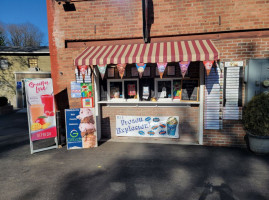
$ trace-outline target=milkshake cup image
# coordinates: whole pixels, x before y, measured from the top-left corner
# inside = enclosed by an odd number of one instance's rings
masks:
[[[171,136],[175,136],[176,130],[176,129],[178,122],[176,118],[174,117],[169,117],[167,120],[166,125],[167,123],[167,134]]]
[[[39,117],[44,115],[44,105],[42,104],[33,104],[35,105],[30,105],[30,110],[32,123],[36,123],[35,122]]]

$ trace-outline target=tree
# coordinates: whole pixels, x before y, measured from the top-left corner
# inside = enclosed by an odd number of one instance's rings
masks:
[[[4,26],[0,21],[0,46],[5,46],[6,44],[6,36]]]
[[[8,42],[8,45],[11,46],[19,46],[23,47],[28,46],[39,46],[41,45],[44,34],[39,30],[39,28],[34,25],[30,23],[27,23],[23,24],[11,24],[7,25],[7,28],[10,38]]]
[[[5,38],[2,32],[0,30],[0,46],[5,46]]]

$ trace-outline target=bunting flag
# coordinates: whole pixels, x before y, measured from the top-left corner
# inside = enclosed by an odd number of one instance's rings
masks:
[[[102,79],[103,81],[104,76],[106,71],[107,65],[97,65],[99,71]]]
[[[119,72],[119,74],[122,80],[122,78],[123,78],[126,66],[126,64],[117,64],[117,68]]]
[[[88,66],[86,65],[80,65],[82,66],[78,66],[78,73],[79,71],[78,75],[80,76],[81,73],[82,75],[83,79],[83,83],[85,79],[86,70],[88,75]]]
[[[212,66],[214,62],[215,61],[203,61],[203,63],[205,67],[207,74],[207,76],[209,76]]]
[[[146,66],[146,64],[142,63],[136,63],[136,65],[139,75],[139,76],[141,79]]]
[[[185,75],[188,69],[190,62],[191,61],[182,61],[180,62],[179,63],[180,67],[182,76],[184,78]]]
[[[161,80],[162,78],[167,65],[167,63],[157,63],[158,69],[160,76]]]

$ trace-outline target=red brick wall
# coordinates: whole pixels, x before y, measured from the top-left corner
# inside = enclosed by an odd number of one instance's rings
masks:
[[[75,12],[65,12],[62,3],[58,4],[55,0],[47,0],[50,54],[51,56],[51,71],[53,80],[57,103],[60,109],[81,107],[80,99],[74,99],[70,98],[70,82],[75,80],[73,60],[86,46],[82,44],[79,48],[65,48],[65,40],[93,40],[135,38],[142,38],[142,9],[141,0],[127,0],[123,1],[113,0],[85,1],[77,2],[73,2],[76,8]],[[153,0],[154,22],[151,29],[151,36],[155,37],[162,36],[169,36],[185,34],[190,34],[240,30],[257,29],[268,29],[269,25],[269,1],[241,0],[236,1],[232,0],[223,1],[219,0],[206,0],[202,1],[192,0],[186,0],[182,1],[176,0]],[[269,57],[269,37],[259,37],[258,35],[242,39],[231,39],[213,40],[220,52],[221,61],[234,61],[243,60],[246,64],[246,60],[252,58],[262,58]],[[240,121],[224,121],[223,130],[218,131],[212,130],[204,130],[204,144],[209,145],[238,145],[243,144],[243,137],[244,133]],[[154,115],[158,115],[162,112],[164,108],[159,108]],[[191,108],[190,115],[197,112],[196,108]],[[106,117],[109,110],[104,107],[103,111]],[[210,33],[203,36],[210,40]],[[221,25],[219,25],[219,15],[221,18]],[[130,43],[127,39],[124,43]]]
[[[234,30],[261,29],[269,27],[269,12],[268,14],[269,1],[251,0],[228,0],[224,1],[218,0],[153,0],[154,23],[152,25],[151,36],[174,35],[183,34],[228,31]],[[67,39],[69,40],[117,38],[121,38],[142,37],[142,0],[123,0],[125,1],[113,0],[83,1],[73,2],[77,11],[65,12],[62,5],[53,0],[46,0],[50,4],[54,4],[55,16],[55,26],[54,33],[57,38],[61,38],[62,42]],[[221,25],[219,25],[219,15],[221,18]]]
[[[180,141],[185,142],[198,143],[198,136],[197,138],[198,131],[199,121],[198,121],[199,107],[112,107],[102,106],[102,118],[101,122],[102,130],[102,138],[116,138],[115,132],[116,126],[116,115],[142,116],[179,116],[179,129]],[[179,141],[179,140],[174,139],[175,141]],[[153,138],[149,138],[150,141]],[[153,139],[156,140],[156,138]]]

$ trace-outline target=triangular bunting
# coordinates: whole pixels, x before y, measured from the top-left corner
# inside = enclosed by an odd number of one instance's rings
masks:
[[[141,79],[146,66],[146,64],[142,63],[136,63],[136,65],[139,75],[139,76]]]
[[[160,75],[161,80],[162,78],[167,65],[167,63],[157,63],[158,70]]]
[[[86,70],[88,75],[88,66],[86,65],[81,65],[83,66],[78,66],[78,73],[79,77],[81,73],[82,75],[83,79],[83,83],[85,79]]]
[[[185,75],[188,69],[190,62],[191,61],[182,61],[180,62],[179,63],[180,67],[182,76],[184,78]]]
[[[203,61],[203,63],[205,67],[207,74],[207,76],[209,76],[212,66],[214,62],[215,61]]]
[[[117,68],[119,72],[119,74],[122,80],[122,78],[123,78],[126,66],[126,64],[117,64]]]
[[[102,79],[103,81],[104,76],[106,71],[107,65],[97,65],[99,71]]]

